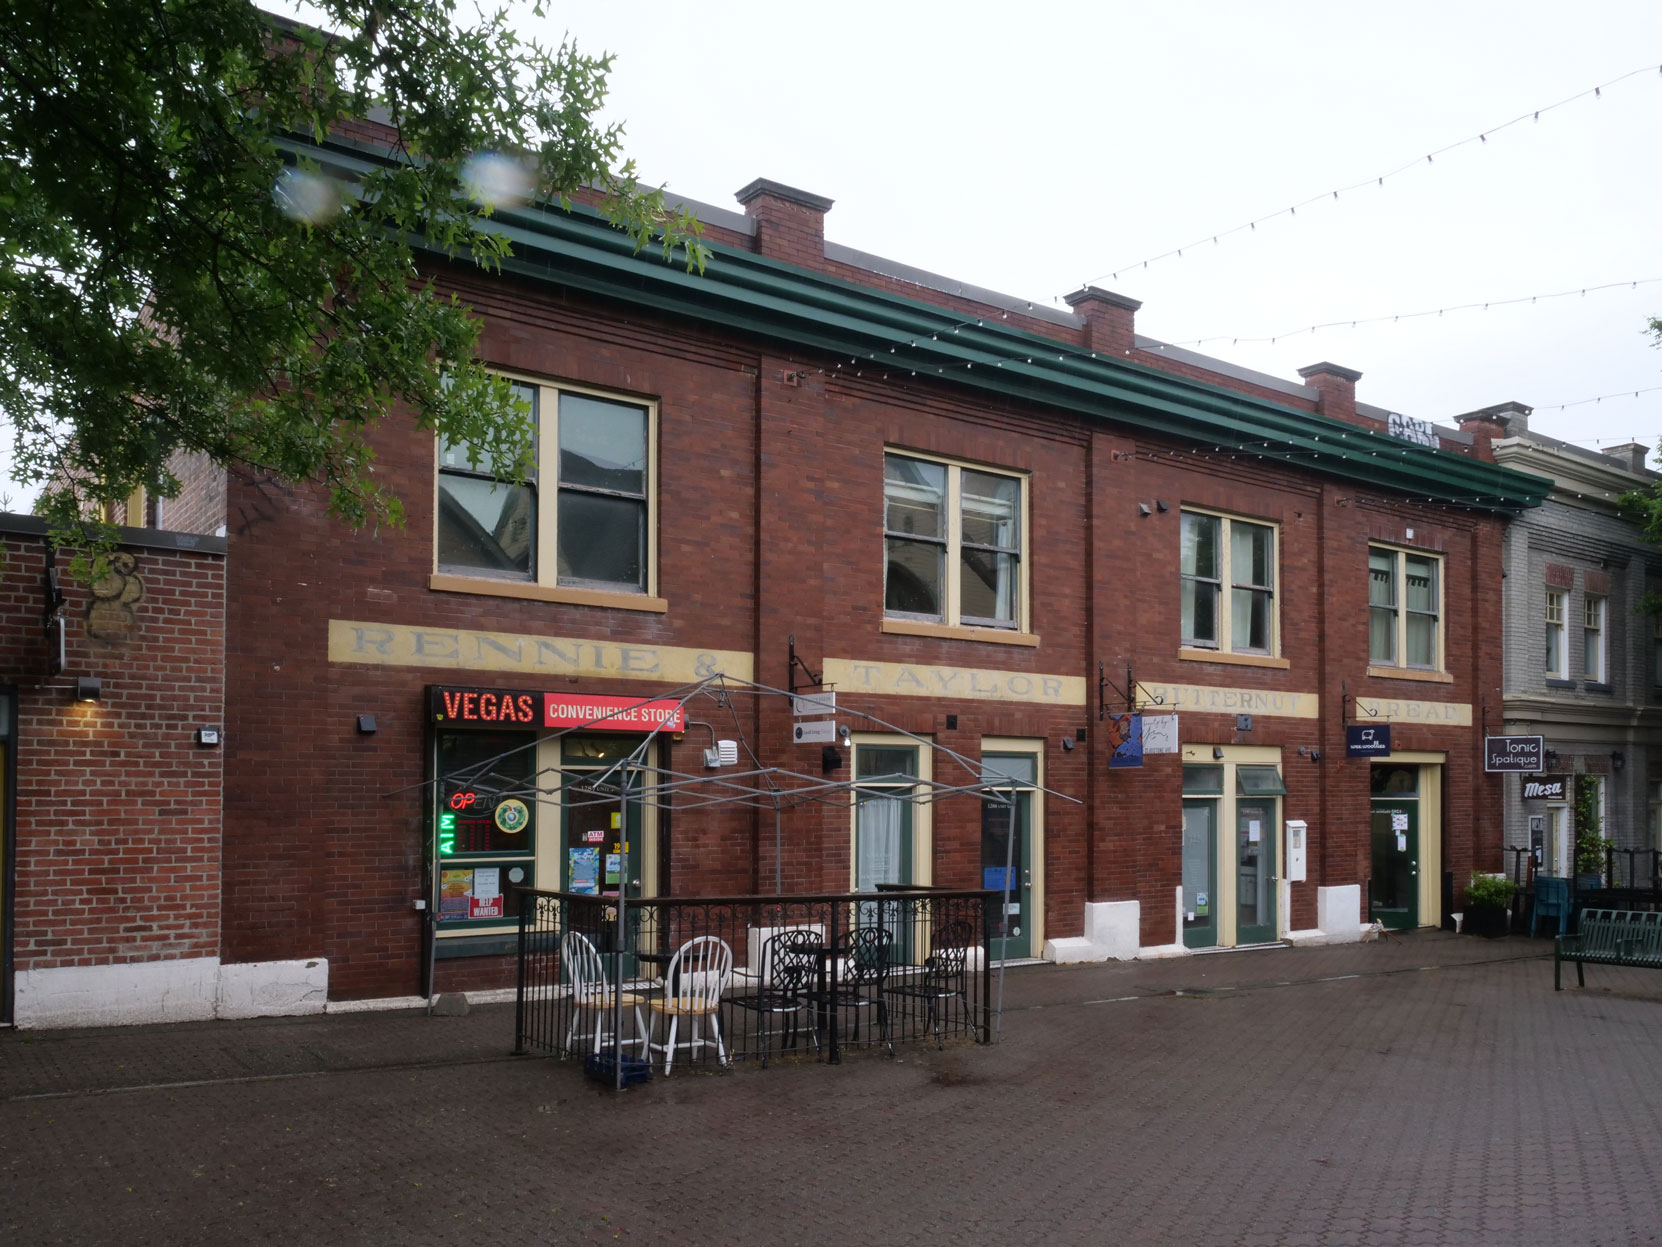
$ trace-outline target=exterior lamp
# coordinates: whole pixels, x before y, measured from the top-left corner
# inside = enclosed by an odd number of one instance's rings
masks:
[[[101,679],[96,677],[78,677],[76,681],[74,699],[81,703],[94,703],[101,700]]]
[[[1610,758],[1611,770],[1615,772],[1620,772],[1623,768],[1625,764],[1625,754],[1621,751],[1611,751]]]

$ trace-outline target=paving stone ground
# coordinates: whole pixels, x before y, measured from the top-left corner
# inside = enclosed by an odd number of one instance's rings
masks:
[[[1001,1044],[886,1056],[857,1053],[839,1067],[790,1063],[723,1074],[683,1073],[619,1095],[587,1084],[569,1062],[511,1056],[512,1007],[479,1008],[464,1018],[379,1014],[0,1036],[0,1242],[24,1244],[924,1243],[1431,1244],[1620,1244],[1662,1242],[1662,974],[1589,966],[1587,990],[1553,993],[1548,942],[1421,933],[1387,944],[1223,954],[1161,962],[1009,970]]]

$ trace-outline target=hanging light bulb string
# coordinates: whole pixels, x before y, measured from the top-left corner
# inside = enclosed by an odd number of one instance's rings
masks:
[[[1342,194],[1370,187],[1383,187],[1386,181],[1396,178],[1419,166],[1434,164],[1435,158],[1472,144],[1485,145],[1490,137],[1526,121],[1538,121],[1545,114],[1589,97],[1601,98],[1603,90],[1642,74],[1662,74],[1662,65],[1646,65],[1553,103],[1521,114],[1514,118],[1416,157],[1385,172],[1311,196],[1292,205],[1229,228],[1216,231],[1185,244],[1097,275],[1081,284],[1088,286],[1105,278],[1117,280],[1122,272],[1144,269],[1155,262],[1182,257],[1183,253],[1208,244],[1218,245],[1221,239],[1245,232],[1255,232],[1258,225],[1284,217],[1296,217],[1297,210],[1317,203],[1337,201]]]
[[[1447,314],[1535,303],[1619,289],[1635,289],[1639,286],[1662,282],[1662,277],[1605,283],[1551,292],[1459,304],[1410,312],[1335,320],[1304,326],[1269,336],[1215,335],[1192,340],[1161,344],[1153,349],[1160,350],[1170,347],[1192,347],[1227,341],[1232,344],[1274,344],[1283,339],[1313,334],[1323,330],[1400,322],[1442,316]]]

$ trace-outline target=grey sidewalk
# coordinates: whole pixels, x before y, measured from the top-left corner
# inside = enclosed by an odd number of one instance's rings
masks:
[[[1390,944],[1212,955],[1167,962],[1009,971],[1002,1045],[859,1057],[834,1070],[809,1064],[662,1079],[619,1096],[586,1084],[570,1062],[510,1057],[512,1009],[492,1006],[462,1018],[361,1014],[256,1022],[0,1036],[0,1239],[32,1243],[761,1243],[1578,1244],[1652,1243],[1662,1222],[1662,974],[1590,966],[1588,991],[1552,992],[1548,942],[1420,934]]]

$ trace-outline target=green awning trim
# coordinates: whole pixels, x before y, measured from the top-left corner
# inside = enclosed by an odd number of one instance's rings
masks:
[[[1432,449],[1214,385],[1058,343],[1000,322],[969,321],[953,311],[731,248],[711,245],[712,257],[703,275],[688,274],[682,263],[648,250],[636,255],[630,239],[590,209],[534,207],[498,211],[490,221],[514,249],[503,271],[669,316],[687,318],[786,348],[916,376],[1097,419],[1124,431],[1168,437],[1209,452],[1289,463],[1305,471],[1411,499],[1507,514],[1542,504],[1553,482],[1446,451]],[[337,140],[317,145],[297,140],[287,150],[349,179],[385,161],[368,147]]]

